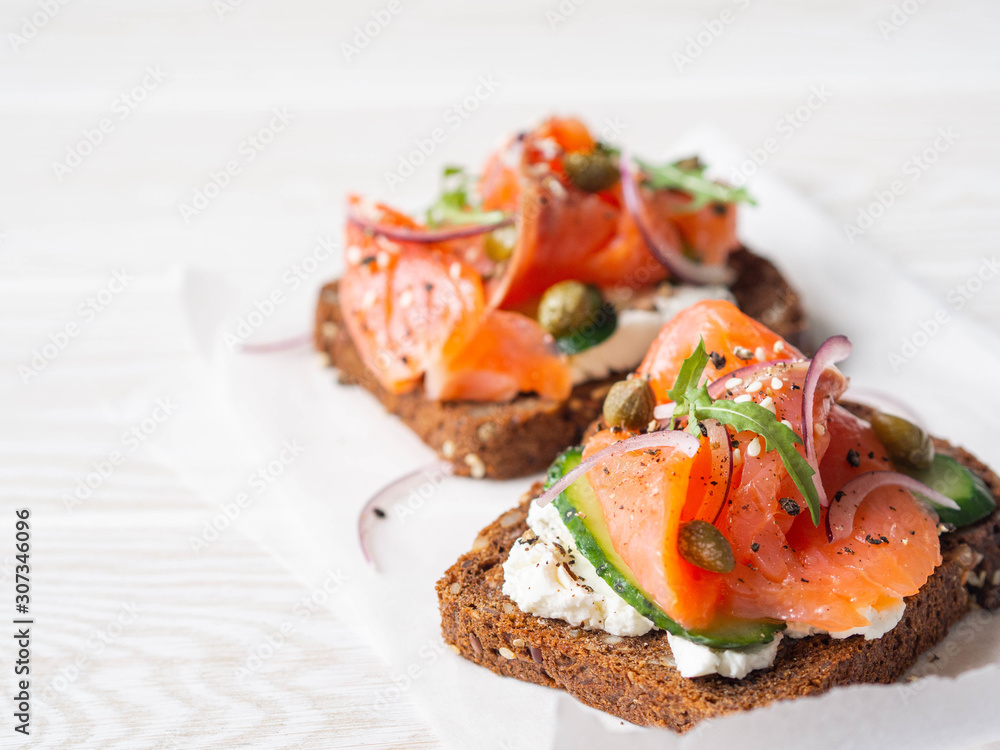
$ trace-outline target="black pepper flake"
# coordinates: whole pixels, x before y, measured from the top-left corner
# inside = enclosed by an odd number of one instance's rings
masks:
[[[757,571],[757,568],[752,564],[748,562],[747,561],[746,566],[747,568],[753,571]]]
[[[808,583],[810,582],[809,580],[804,578],[800,578],[800,581],[804,583]]]
[[[361,264],[366,266],[372,264],[376,262],[376,256],[366,256],[361,260]]]
[[[788,497],[783,497],[778,500],[779,504],[784,511],[786,513],[790,516],[797,516],[801,511],[801,509],[797,502],[793,499]]]
[[[868,454],[868,458],[870,459],[874,459],[875,453],[870,451]]]
[[[839,491],[833,496],[833,501],[838,502],[844,498],[845,494],[843,491]]]
[[[794,391],[795,390],[800,390],[801,388],[802,387],[794,383],[793,383],[791,384],[790,385],[790,389]]]
[[[760,546],[758,542],[755,542],[751,543],[750,548],[753,552],[755,552],[759,551]]]
[[[855,555],[856,554],[854,550],[852,548],[845,546],[843,549],[844,552],[851,555]]]
[[[712,211],[717,215],[722,216],[726,215],[727,211],[727,206],[722,203],[712,203]]]
[[[708,355],[711,361],[716,370],[720,370],[724,368],[726,363],[726,357],[718,352],[713,351]]]
[[[698,422],[698,427],[700,432],[703,437],[707,437],[708,436],[706,427],[703,422]]]
[[[909,531],[910,535],[915,535],[915,531],[913,530]]]
[[[379,518],[385,518],[387,514],[384,510],[378,507],[374,507],[373,510],[374,515]]]
[[[876,537],[871,536],[873,535],[867,534],[865,540],[868,543],[874,545],[888,544],[889,540],[883,535]]]
[[[602,468],[605,475],[609,475],[610,473],[610,471],[606,466]]]
[[[857,450],[853,449],[849,449],[847,453],[847,461],[851,467],[859,467],[861,462],[859,454]]]
[[[732,448],[738,448],[740,444],[738,439],[734,437],[733,437],[730,444]]]

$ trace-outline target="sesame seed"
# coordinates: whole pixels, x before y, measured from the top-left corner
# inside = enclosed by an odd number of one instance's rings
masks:
[[[763,347],[758,347],[755,351],[755,358],[759,361],[764,362],[767,358],[767,353]]]
[[[776,353],[783,351],[785,348],[784,342],[779,340],[774,344],[773,349]]]
[[[763,399],[760,403],[760,406],[767,409],[773,413],[777,413],[776,412],[773,399],[769,396]]]
[[[374,289],[369,289],[364,295],[362,299],[362,308],[365,309],[371,308],[374,304],[376,300],[376,293]]]
[[[822,436],[826,434],[826,429],[824,424],[817,423],[814,430],[817,435]]]
[[[413,292],[409,289],[405,289],[400,295],[399,299],[399,303],[402,308],[406,308],[410,306],[413,302]]]
[[[784,383],[780,378],[774,377],[771,381],[771,388],[774,390],[782,390]]]
[[[361,262],[363,255],[362,250],[356,246],[351,246],[347,248],[346,255],[347,262],[351,265],[357,265]]]
[[[457,280],[460,278],[462,269],[460,263],[456,261],[452,263],[449,270],[449,274],[452,279]]]
[[[748,402],[752,400],[752,396],[748,394],[743,394],[736,396],[733,400],[737,403],[743,403]]]
[[[734,388],[742,384],[743,382],[742,378],[737,377],[733,377],[725,382],[725,388],[729,389]]]
[[[464,461],[470,469],[470,475],[476,479],[481,479],[485,477],[486,473],[486,468],[484,463],[478,455],[470,453],[464,457]]]
[[[548,189],[558,198],[565,198],[567,194],[565,189],[557,179],[551,178],[548,182]]]
[[[747,456],[751,457],[755,457],[759,456],[761,448],[759,438],[753,438],[747,446],[746,450]]]
[[[389,264],[390,257],[388,253],[384,250],[380,250],[376,255],[376,262],[379,268],[385,269]]]
[[[757,392],[761,390],[763,386],[760,381],[753,381],[747,388],[747,393],[753,393]]]
[[[781,423],[786,426],[790,429],[794,429],[793,426],[789,420],[785,419],[784,419],[780,421],[782,422]]]
[[[741,463],[741,452],[739,448],[733,449],[733,462],[737,465]]]

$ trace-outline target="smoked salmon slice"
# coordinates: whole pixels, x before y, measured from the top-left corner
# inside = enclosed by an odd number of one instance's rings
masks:
[[[710,448],[707,436],[693,459],[669,450],[626,454],[587,473],[604,513],[613,544],[644,589],[673,618],[689,629],[702,628],[719,618],[775,619],[836,633],[869,625],[871,609],[882,609],[917,592],[941,561],[936,518],[908,491],[885,486],[870,493],[858,509],[850,538],[831,543],[826,530],[826,508],[821,509],[820,525],[813,524],[804,499],[776,453],[766,451],[763,439],[751,432],[736,433],[728,427],[735,461],[727,503],[714,523],[732,547],[736,565],[732,573],[711,573],[687,563],[676,549],[679,525],[701,507],[709,490],[703,468]],[[719,398],[751,400],[770,410],[802,435],[803,388],[809,365],[794,348],[725,302],[707,301],[685,311],[665,326],[639,372],[649,377],[662,404],[682,362],[704,338],[706,349],[726,358],[726,365],[706,369],[721,379],[743,364],[738,355],[764,348],[764,359],[773,359],[778,342],[778,353],[797,362],[757,363],[756,369],[731,382]],[[847,387],[847,379],[833,366],[821,374],[812,408],[820,478],[831,497],[849,480],[868,471],[892,469],[885,451],[870,425],[835,403]],[[586,442],[585,457],[628,434],[603,431]]]
[[[754,362],[787,359],[803,358],[801,352],[765,326],[744,314],[734,304],[720,300],[707,300],[695,304],[680,312],[664,326],[638,369],[637,374],[647,376],[659,403],[670,401],[667,393],[673,386],[683,361],[693,353],[700,339],[704,340],[706,351],[715,355],[706,370],[709,379],[714,380]]]
[[[533,392],[543,397],[561,401],[567,398],[572,388],[572,379],[564,357],[557,349],[553,340],[534,320],[518,313],[493,310],[487,312],[475,334],[455,356],[437,363],[427,370],[425,382],[427,397],[438,400],[509,401],[520,393]]]
[[[341,305],[348,330],[365,364],[392,393],[404,393],[417,387],[428,366],[454,358],[479,327],[486,308],[480,275],[447,249],[440,246],[397,242],[373,235],[352,224],[348,224],[345,244],[346,268],[339,285]],[[381,205],[370,207],[380,223],[407,228],[419,226],[407,217]]]

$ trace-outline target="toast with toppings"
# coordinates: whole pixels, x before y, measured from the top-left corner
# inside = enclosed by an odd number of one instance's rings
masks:
[[[477,478],[507,479],[544,471],[561,449],[580,440],[583,430],[600,415],[603,401],[611,385],[625,375],[622,371],[574,385],[569,397],[563,400],[547,399],[536,394],[520,394],[508,402],[440,401],[427,398],[421,389],[401,394],[390,392],[365,365],[344,324],[337,281],[324,286],[317,305],[314,344],[327,364],[338,369],[341,384],[357,384],[378,399],[387,411],[395,415],[443,458],[454,462],[456,473]],[[791,341],[798,341],[806,323],[799,297],[771,261],[742,248],[731,255],[729,263],[737,271],[731,290],[739,308]]]
[[[724,302],[702,302],[679,314],[663,328],[634,377],[614,385],[599,420],[588,429],[581,446],[568,449],[551,465],[547,481],[484,531],[437,585],[444,637],[461,655],[504,675],[565,689],[583,702],[637,723],[685,731],[704,719],[854,683],[895,681],[972,607],[1000,607],[1000,478],[967,451],[931,437],[912,421],[841,400],[848,382],[835,365],[851,352],[845,337],[832,337],[808,360],[793,345]]]
[[[751,200],[744,191],[707,179],[704,166],[696,158],[659,166],[639,162],[594,139],[584,125],[573,118],[551,118],[535,128],[509,139],[490,156],[475,183],[459,168],[446,169],[444,192],[422,221],[353,195],[348,202],[344,275],[322,289],[316,311],[315,346],[346,380],[361,384],[462,474],[503,479],[543,470],[562,447],[579,439],[582,429],[599,415],[605,387],[637,365],[660,325],[691,299],[730,298],[748,313],[792,340],[804,329],[804,317],[798,296],[772,263],[740,246],[736,233],[737,204]]]
[[[444,640],[460,655],[500,675],[564,690],[583,703],[639,725],[662,727],[685,733],[698,722],[788,699],[821,694],[836,686],[864,683],[891,683],[900,679],[920,655],[942,639],[950,627],[975,608],[1000,609],[1000,512],[972,526],[941,535],[943,562],[917,594],[907,599],[904,617],[893,630],[875,641],[858,636],[836,641],[825,635],[781,642],[773,667],[736,680],[716,675],[687,679],[679,674],[665,632],[657,631],[638,637],[623,637],[582,629],[561,621],[524,614],[503,592],[503,564],[515,542],[526,533],[529,502],[543,490],[539,483],[520,505],[481,530],[470,551],[461,557],[437,584]],[[961,449],[935,439],[936,449],[955,457],[984,480],[1000,501],[1000,480],[989,468]],[[851,407],[864,417],[865,408]]]

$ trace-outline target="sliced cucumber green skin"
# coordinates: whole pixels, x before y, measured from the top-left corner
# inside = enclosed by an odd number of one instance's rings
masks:
[[[560,494],[553,502],[583,556],[593,564],[599,576],[630,605],[661,629],[699,644],[715,648],[735,648],[772,641],[775,633],[785,628],[784,623],[773,621],[750,621],[733,619],[704,630],[687,630],[665,613],[637,584],[627,567],[612,547],[599,503],[588,480],[584,475]],[[553,462],[548,472],[547,487],[579,464],[582,458],[582,448],[569,448]]]
[[[560,350],[569,355],[576,354],[603,342],[613,334],[617,326],[617,314],[615,308],[609,303],[605,302],[601,308],[600,318],[595,324],[586,326],[572,334],[556,338],[556,343]]]
[[[936,453],[930,468],[924,469],[902,468],[906,474],[952,499],[960,506],[959,510],[934,506],[941,521],[959,527],[968,525],[987,517],[996,507],[996,501],[985,482],[952,457],[941,453]]]

